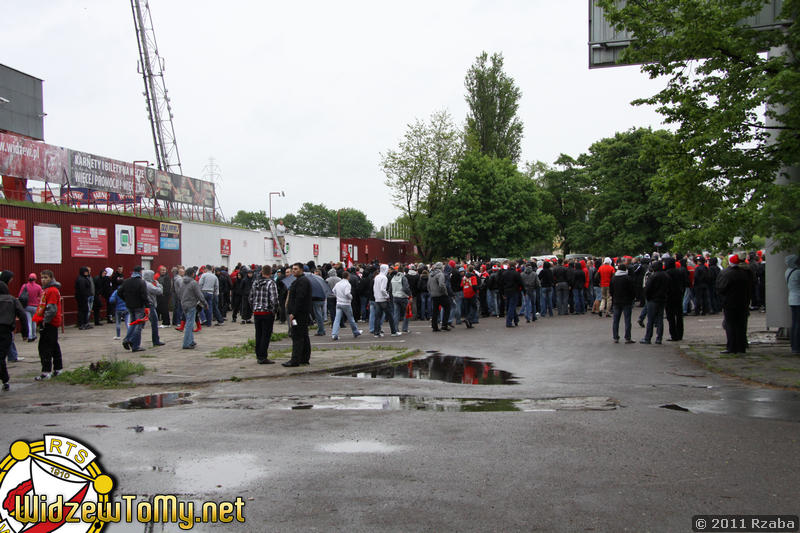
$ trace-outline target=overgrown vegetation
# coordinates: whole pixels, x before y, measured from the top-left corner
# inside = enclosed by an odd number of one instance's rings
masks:
[[[128,386],[132,385],[130,377],[137,375],[143,375],[146,369],[144,365],[126,360],[111,360],[103,359],[95,363],[91,363],[88,367],[83,366],[69,371],[64,371],[52,379],[56,381],[77,385],[88,385],[94,388],[111,388]]]
[[[249,339],[244,344],[222,347],[206,356],[224,359],[231,358],[244,358],[254,354],[255,352],[255,339]],[[287,338],[289,334],[280,332],[273,332],[271,338],[271,342],[275,342]]]

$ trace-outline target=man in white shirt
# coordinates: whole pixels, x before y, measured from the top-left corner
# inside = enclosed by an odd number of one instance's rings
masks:
[[[333,324],[332,333],[332,339],[337,341],[342,316],[346,317],[351,328],[355,339],[364,332],[359,329],[353,317],[352,306],[352,302],[351,285],[349,281],[350,273],[346,271],[342,275],[342,279],[333,287],[333,293],[336,297],[336,312]]]

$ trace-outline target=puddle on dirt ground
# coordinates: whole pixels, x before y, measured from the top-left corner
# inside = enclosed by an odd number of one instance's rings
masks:
[[[379,410],[412,411],[469,412],[496,412],[507,411],[530,412],[573,410],[591,411],[596,410],[613,410],[618,408],[619,402],[613,398],[603,397],[573,397],[530,399],[498,398],[443,398],[397,395],[398,396],[332,396],[301,398],[275,398],[265,408],[270,409],[315,410]]]
[[[129,400],[110,404],[108,407],[126,409],[153,409],[189,404],[193,402],[187,398],[192,394],[184,392],[185,393],[165,393],[136,397]]]
[[[509,385],[518,384],[517,377],[506,371],[495,369],[493,363],[477,358],[446,355],[436,352],[426,357],[397,364],[385,364],[354,371],[339,372],[333,375],[362,378],[404,378],[441,381],[451,383],[478,385]]]

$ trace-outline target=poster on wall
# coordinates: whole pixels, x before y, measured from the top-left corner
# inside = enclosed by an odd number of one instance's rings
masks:
[[[21,220],[0,218],[0,244],[10,246],[25,246],[25,223]]]
[[[140,227],[136,226],[136,254],[141,255],[157,255],[159,251],[159,230],[155,228]]]
[[[62,260],[61,233],[61,227],[54,225],[34,225],[34,263],[43,264],[61,264]]]
[[[85,257],[108,258],[108,237],[106,228],[101,228],[81,226],[71,226],[71,257]]]
[[[166,223],[162,222],[160,225],[160,249],[169,250],[180,250],[180,225],[175,223]]]
[[[115,253],[125,255],[133,255],[135,250],[134,243],[134,227],[129,225],[123,225],[115,224]]]
[[[319,244],[313,244],[313,255],[314,257],[318,257],[319,255]]]
[[[231,254],[231,240],[229,239],[220,239],[220,255],[223,256],[230,256]]]

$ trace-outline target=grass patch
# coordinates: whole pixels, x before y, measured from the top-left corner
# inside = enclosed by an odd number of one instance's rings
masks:
[[[400,361],[418,354],[421,352],[419,349],[410,349],[395,356],[390,359],[390,362]]]
[[[56,381],[77,385],[88,385],[95,388],[112,388],[129,386],[132,384],[130,378],[135,375],[142,375],[146,369],[144,365],[126,360],[111,360],[102,359],[96,363],[92,363],[87,367],[83,366],[72,370],[63,372],[52,379]]]
[[[232,376],[230,379],[230,381],[235,382],[241,382],[242,380],[242,379],[236,376]]]
[[[784,372],[800,372],[800,369],[789,367],[779,367],[778,370]]]
[[[205,356],[223,359],[234,358],[245,358],[254,354],[255,354],[255,339],[249,339],[244,344],[222,347]],[[277,341],[288,337],[288,334],[284,333],[273,333],[271,337],[271,342]]]

